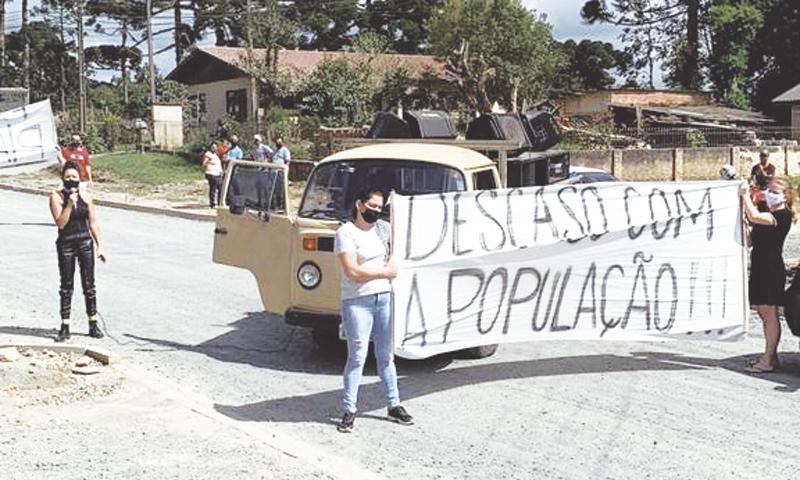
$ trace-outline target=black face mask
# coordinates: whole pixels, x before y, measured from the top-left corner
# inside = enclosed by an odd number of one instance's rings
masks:
[[[367,223],[372,224],[376,222],[377,222],[378,218],[379,218],[380,212],[375,211],[368,208],[365,211],[361,213],[362,217]]]
[[[64,180],[63,182],[65,190],[67,191],[71,191],[73,189],[78,189],[79,185],[79,181],[71,180]]]

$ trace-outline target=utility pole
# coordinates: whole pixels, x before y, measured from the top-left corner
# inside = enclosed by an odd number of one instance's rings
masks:
[[[126,44],[128,35],[128,24],[127,20],[123,20],[121,30],[122,40],[121,44],[122,48],[125,53],[124,57],[120,59],[121,80],[123,89],[123,93],[124,105],[128,105],[129,101],[128,82],[128,71],[127,67],[128,57],[128,52],[126,48]]]
[[[65,113],[67,112],[66,101],[66,74],[64,62],[64,53],[59,55],[60,84],[59,87],[60,96],[61,112]],[[66,45],[64,30],[64,6],[61,2],[58,7],[59,11],[59,25],[61,46]],[[1,3],[4,0],[0,0]]]
[[[78,0],[76,5],[77,35],[78,72],[79,92],[79,122],[81,133],[86,133],[86,90],[84,74],[84,44],[83,21],[83,0]]]
[[[182,37],[182,33],[181,29],[182,23],[181,0],[174,0],[174,20],[175,32],[174,36],[175,46],[176,66],[180,63],[182,57],[183,51],[181,43]]]
[[[5,0],[0,0],[0,67],[4,67],[6,63],[5,60],[6,55],[5,54]]]
[[[147,14],[147,35],[148,53],[150,93],[151,115],[152,117],[152,107],[156,102],[156,92],[155,71],[152,32],[152,0],[147,0],[146,4]]]
[[[258,86],[256,77],[258,69],[256,67],[254,48],[252,22],[252,0],[247,0],[247,18],[246,22],[248,42],[248,60],[250,68],[250,91],[251,95],[250,102],[250,110],[257,127],[260,127],[260,118],[258,114]]]
[[[23,86],[26,90],[26,104],[30,102],[30,67],[31,69],[30,60],[30,38],[28,24],[28,0],[22,0],[22,16],[21,31],[24,45],[23,58]],[[0,0],[3,2],[6,0]]]

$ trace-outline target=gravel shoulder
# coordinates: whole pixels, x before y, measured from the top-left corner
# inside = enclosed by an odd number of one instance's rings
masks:
[[[69,374],[69,367],[77,357],[63,354],[53,356],[33,354],[11,363],[0,364],[0,421],[3,433],[0,443],[0,470],[5,478],[24,479],[104,478],[108,479],[157,478],[193,479],[206,478],[254,479],[333,479],[321,469],[279,451],[252,433],[236,428],[185,404],[166,381],[152,374],[133,373],[111,366],[101,368],[99,373],[88,376],[77,376]]]

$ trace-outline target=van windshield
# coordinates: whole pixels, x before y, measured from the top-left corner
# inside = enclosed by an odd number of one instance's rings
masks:
[[[384,192],[388,200],[388,193],[392,190],[399,194],[408,195],[461,191],[466,189],[464,175],[456,169],[442,165],[420,162],[375,159],[371,160],[347,161],[327,163],[316,168],[309,179],[298,216],[310,218],[343,220],[349,218],[356,193],[367,185],[376,187]]]

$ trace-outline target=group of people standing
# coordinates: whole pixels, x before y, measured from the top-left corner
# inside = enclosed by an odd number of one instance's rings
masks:
[[[386,231],[378,227],[385,200],[383,192],[376,188],[364,188],[356,197],[352,206],[352,219],[337,230],[334,249],[341,269],[341,299],[342,325],[347,337],[348,356],[345,368],[342,401],[343,416],[337,427],[342,432],[353,431],[358,393],[370,341],[374,343],[378,374],[384,384],[388,418],[407,426],[415,421],[401,405],[393,356],[391,317],[391,281],[397,274],[396,266],[388,254]],[[762,319],[765,339],[765,352],[745,365],[746,372],[757,374],[774,372],[780,365],[777,352],[781,332],[778,309],[783,303],[785,280],[783,245],[791,225],[795,221],[794,196],[786,182],[776,177],[776,169],[769,161],[769,153],[763,151],[758,165],[753,167],[749,184],[743,182],[741,190],[745,216],[751,225],[751,264],[749,280],[749,301]],[[93,198],[86,187],[93,181],[89,154],[79,134],[74,134],[70,145],[59,151],[63,187],[50,195],[50,210],[58,229],[56,245],[60,278],[60,303],[61,327],[55,341],[64,341],[70,338],[70,316],[76,260],[79,267],[91,337],[103,338],[97,323],[97,307],[94,277],[94,258],[105,261]],[[274,149],[263,142],[262,135],[255,135],[247,157],[236,136],[232,135],[230,139],[212,143],[203,158],[203,167],[209,183],[209,203],[213,208],[218,202],[220,179],[227,161],[247,158],[257,161],[286,165],[292,160],[289,151],[278,137]]]
[[[245,159],[260,162],[271,163],[281,165],[288,165],[291,160],[291,154],[280,136],[276,139],[274,148],[264,142],[263,136],[259,134],[254,134],[251,148],[245,153],[236,135],[232,135],[228,138],[223,138],[210,144],[208,150],[203,153],[202,166],[209,188],[209,208],[215,208],[220,200],[220,191],[224,172],[229,161]]]

